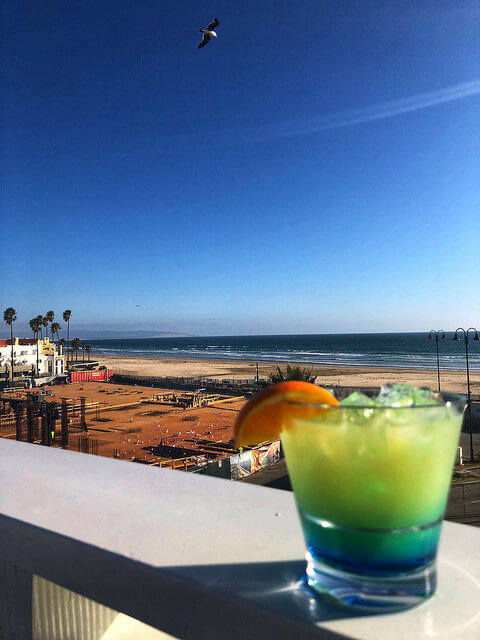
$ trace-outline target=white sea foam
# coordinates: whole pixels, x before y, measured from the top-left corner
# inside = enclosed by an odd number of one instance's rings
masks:
[[[392,334],[388,336],[378,335],[338,336],[255,336],[250,339],[246,337],[241,340],[234,337],[219,339],[217,344],[211,338],[203,343],[202,338],[174,339],[168,343],[154,339],[130,339],[123,341],[116,339],[113,345],[108,341],[92,340],[94,353],[100,355],[150,357],[158,357],[204,359],[220,359],[242,361],[298,362],[307,365],[374,366],[386,366],[394,368],[436,369],[435,344],[426,339],[428,334]],[[442,344],[440,355],[440,367],[448,370],[465,368],[463,345],[445,340]],[[480,371],[480,356],[478,343],[473,343],[469,355],[470,367],[472,371]]]

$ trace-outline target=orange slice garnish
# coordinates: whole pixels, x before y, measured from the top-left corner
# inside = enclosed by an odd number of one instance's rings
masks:
[[[292,380],[272,385],[253,396],[242,409],[237,418],[234,429],[235,447],[251,445],[278,439],[281,431],[288,424],[290,417],[305,413],[309,408],[290,403],[307,403],[324,405],[339,406],[338,402],[333,395],[323,388],[308,382]]]

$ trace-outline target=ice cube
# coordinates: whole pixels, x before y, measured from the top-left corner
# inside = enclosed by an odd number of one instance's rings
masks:
[[[379,405],[393,407],[405,407],[431,404],[433,400],[432,396],[433,392],[429,389],[419,389],[411,385],[405,384],[388,384],[382,386],[377,401]]]
[[[352,393],[340,402],[340,406],[344,406],[371,407],[375,406],[375,401],[364,394],[357,391]]]

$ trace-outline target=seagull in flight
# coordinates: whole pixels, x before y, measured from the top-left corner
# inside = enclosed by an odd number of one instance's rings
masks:
[[[203,33],[203,38],[201,42],[198,47],[199,49],[206,45],[210,41],[211,37],[217,37],[217,33],[213,30],[220,24],[217,18],[216,18],[208,25],[206,30],[199,30],[199,32]]]

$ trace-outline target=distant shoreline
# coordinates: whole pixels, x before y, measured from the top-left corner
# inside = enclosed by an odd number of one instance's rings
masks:
[[[435,371],[437,365],[435,342],[428,339],[428,334],[356,334],[341,336],[336,335],[248,336],[200,337],[153,339],[125,339],[92,341],[93,351],[106,357],[153,358],[188,360],[259,363],[272,364],[298,363],[303,366],[324,367],[347,367],[361,372],[362,367],[401,370]],[[459,342],[442,341],[440,352],[441,368],[452,372],[465,370],[465,354]],[[480,358],[479,343],[472,343],[470,358],[470,370],[480,372]]]
[[[133,372],[138,375],[155,376],[230,378],[242,379],[255,378],[256,372],[256,362],[241,360],[228,360],[197,358],[164,358],[148,356],[97,356],[91,353],[91,358],[96,360],[102,365]],[[427,386],[437,389],[437,369],[394,368],[358,365],[353,366],[337,365],[311,365],[292,362],[308,369],[313,368],[313,374],[325,378],[325,385],[358,386],[378,386],[390,382],[402,382],[420,386]],[[461,370],[441,370],[441,388],[446,391],[466,393],[466,372]],[[285,363],[258,361],[259,378],[267,378],[277,365]],[[470,372],[470,388],[473,394],[480,394],[480,372]]]

